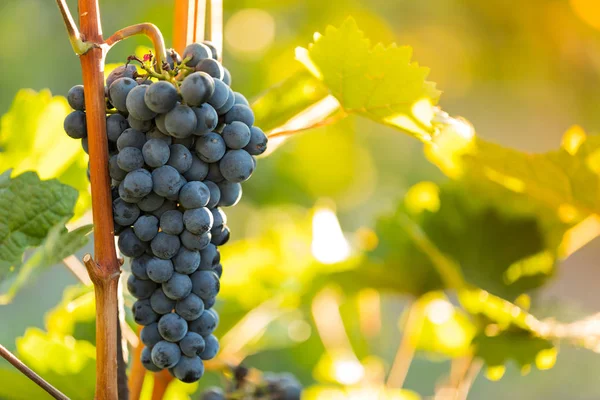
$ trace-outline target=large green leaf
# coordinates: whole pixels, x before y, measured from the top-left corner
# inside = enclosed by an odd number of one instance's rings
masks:
[[[58,262],[85,245],[88,240],[87,236],[92,226],[84,226],[68,233],[64,226],[66,221],[73,216],[73,210],[77,197],[76,190],[55,180],[43,181],[33,172],[27,172],[7,181],[5,173],[0,180],[0,278],[3,282],[0,287],[4,293],[0,298],[0,304],[9,301],[20,287],[35,273]],[[28,248],[40,246],[33,254],[24,261],[24,253]]]
[[[63,127],[64,118],[71,110],[65,98],[60,96],[52,96],[49,90],[36,91],[25,89],[17,93],[9,110],[0,120],[0,171],[12,168],[17,174],[32,170],[37,172],[42,179],[49,179],[56,178],[62,182],[76,188],[80,194],[75,215],[80,215],[90,208],[91,202],[86,175],[87,163],[86,156],[81,147],[80,141],[69,138],[65,133]]]
[[[387,47],[381,44],[373,46],[352,18],[348,18],[340,28],[328,26],[324,35],[315,34],[315,40],[307,49],[299,49],[296,56],[317,78],[321,79],[330,91],[337,99],[345,112],[358,114],[382,123],[397,127],[412,132],[415,136],[428,141],[433,130],[431,123],[433,112],[432,106],[437,103],[440,93],[432,82],[426,80],[429,70],[411,61],[412,49],[408,46],[397,46],[393,44]]]

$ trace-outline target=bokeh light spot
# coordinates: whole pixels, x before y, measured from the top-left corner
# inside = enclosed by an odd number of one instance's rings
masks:
[[[274,19],[270,14],[265,11],[258,9],[244,9],[237,12],[229,18],[225,26],[225,36],[226,44],[236,53],[244,53],[247,55],[257,55],[262,53],[270,47],[274,41],[276,28]]]
[[[596,0],[571,0],[570,3],[573,10],[576,15],[583,21],[592,27],[596,29],[600,30],[600,3]]]

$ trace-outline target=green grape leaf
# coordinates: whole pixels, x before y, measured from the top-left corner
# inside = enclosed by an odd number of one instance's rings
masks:
[[[390,271],[402,277],[403,282],[396,290],[418,296],[428,291],[442,289],[444,285],[435,269],[431,256],[422,250],[411,235],[407,234],[405,223],[406,218],[413,222],[442,254],[458,265],[467,283],[481,287],[499,296],[513,298],[526,291],[538,287],[545,282],[554,271],[555,261],[554,250],[548,248],[535,217],[525,215],[517,216],[487,202],[467,190],[459,182],[446,184],[440,188],[431,183],[420,183],[410,189],[404,201],[400,203],[395,213],[380,219],[377,225],[377,233],[381,243],[370,255],[371,261],[381,263],[379,268],[389,279]]]
[[[269,89],[253,101],[252,108],[255,114],[256,121],[256,125],[261,127],[266,133],[283,125],[292,118],[328,95],[328,92],[321,82],[315,78],[307,71],[299,71],[281,83]]]
[[[513,192],[522,194],[539,207],[551,208],[565,223],[577,222],[592,214],[600,214],[600,135],[586,135],[581,128],[574,127],[565,133],[561,147],[557,150],[538,154],[531,154],[497,145],[478,138],[460,154],[453,154],[451,146],[438,145],[426,148],[429,158],[448,174],[454,177],[466,177],[470,179],[491,182]]]
[[[80,216],[91,207],[91,198],[88,190],[89,184],[86,177],[87,163],[87,158],[81,147],[80,141],[69,138],[65,133],[63,127],[64,118],[72,111],[64,97],[54,96],[48,90],[36,91],[25,89],[17,93],[8,112],[0,118],[0,172],[12,168],[16,174],[31,170],[36,171],[42,179],[57,179],[61,182],[77,189],[79,194],[75,216]]]
[[[95,324],[96,320],[94,291],[92,286],[75,285],[66,288],[63,292],[63,297],[60,303],[46,313],[45,318],[45,325],[48,332],[53,335],[64,336],[72,336],[78,339],[95,343]]]
[[[17,355],[21,360],[50,383],[70,398],[75,399],[94,399],[95,383],[95,347],[87,341],[77,340],[70,336],[53,335],[36,328],[28,328],[22,337],[16,339]]]
[[[1,179],[0,188],[0,278],[4,294],[0,296],[0,303],[5,303],[11,300],[17,290],[31,278],[33,274],[56,263],[85,245],[88,241],[87,236],[91,230],[91,226],[85,226],[70,232],[63,226],[72,216],[77,197],[76,190],[55,180],[41,181],[35,172],[27,172],[9,180]],[[30,247],[39,247],[24,261],[24,252]]]
[[[434,83],[426,80],[429,70],[411,61],[412,49],[408,46],[397,46],[393,44],[387,47],[381,44],[373,46],[358,27],[354,19],[349,18],[338,28],[328,26],[324,35],[315,34],[315,41],[306,49],[298,49],[297,57],[314,76],[321,79],[346,113],[354,113],[376,121],[409,131],[421,140],[429,140],[433,129],[431,123],[433,115],[433,107],[439,99],[441,92],[437,90]]]

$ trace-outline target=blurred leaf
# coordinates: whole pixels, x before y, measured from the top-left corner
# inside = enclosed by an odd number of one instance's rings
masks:
[[[44,332],[36,328],[29,328],[22,337],[18,338],[16,344],[19,358],[31,368],[58,389],[74,400],[87,400],[94,398],[95,380],[95,347],[87,341],[79,341],[70,336],[59,336]]]
[[[543,350],[555,350],[554,345],[548,340],[533,336],[530,332],[524,331],[505,331],[496,336],[487,336],[483,334],[478,335],[473,341],[476,356],[482,358],[486,365],[491,367],[505,365],[510,361],[515,361],[521,367],[535,364],[540,354],[544,355]],[[542,369],[548,369],[554,365],[553,363],[547,363],[542,365]]]
[[[387,268],[380,267],[389,280],[390,270],[404,278],[398,290],[418,295],[431,290],[442,288],[440,279],[434,269],[430,256],[424,253],[407,233],[403,220],[408,216],[439,251],[459,265],[467,282],[506,298],[514,298],[525,291],[538,287],[545,282],[554,270],[554,251],[548,250],[536,219],[530,216],[515,216],[484,201],[465,190],[460,183],[450,183],[441,187],[419,184],[410,189],[404,201],[398,207],[394,214],[380,219],[377,228],[380,244],[370,256],[375,261],[383,262]],[[532,257],[541,254],[546,256]]]
[[[0,303],[8,303],[21,287],[36,274],[45,268],[53,265],[82,247],[89,241],[87,236],[91,231],[91,225],[81,227],[70,232],[63,226],[72,216],[77,194],[74,189],[55,180],[41,181],[34,172],[27,172],[7,181],[3,179],[4,183],[0,187],[0,277],[3,281],[1,285]],[[24,253],[29,247],[39,246],[33,254],[24,261]]]
[[[25,89],[18,92],[9,111],[3,115],[0,121],[0,172],[13,167],[16,174],[31,170],[36,171],[42,179],[50,179],[54,178],[77,189],[80,195],[77,204],[75,215],[80,216],[91,207],[91,199],[88,189],[89,185],[86,175],[87,167],[86,156],[81,147],[80,141],[69,138],[65,133],[63,127],[64,118],[72,111],[64,97],[54,96],[47,89],[37,92]]]
[[[76,285],[65,288],[63,292],[63,297],[60,303],[46,313],[45,320],[46,328],[49,334],[61,336],[72,336],[78,339],[95,343],[95,324],[96,320],[95,307],[95,299],[93,287],[81,285]]]
[[[428,140],[432,131],[431,120],[433,116],[432,106],[436,104],[441,93],[435,88],[435,84],[426,80],[429,70],[411,61],[412,49],[407,46],[398,47],[394,44],[387,47],[379,43],[373,47],[362,31],[358,28],[354,19],[349,18],[338,28],[328,26],[324,35],[315,34],[315,41],[307,49],[298,49],[297,57],[314,76],[322,80],[347,113],[356,113],[379,122],[406,130],[423,140]]]
[[[3,384],[0,385],[0,399],[7,400],[22,400],[41,399],[48,398],[48,394],[31,380],[11,366],[9,365],[0,367],[0,380]]]
[[[299,71],[280,84],[269,89],[253,101],[252,106],[256,119],[256,125],[261,127],[266,132],[279,127],[296,115],[315,103],[325,97],[328,93],[319,80],[315,78],[306,71]]]

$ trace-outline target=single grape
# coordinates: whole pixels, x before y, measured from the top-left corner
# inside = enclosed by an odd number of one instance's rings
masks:
[[[150,302],[147,298],[142,300],[138,300],[133,304],[132,309],[133,314],[135,322],[140,325],[148,325],[157,321],[158,319],[158,314],[155,313],[150,305]]]
[[[214,208],[210,210],[213,215],[213,227],[218,227],[223,225],[227,223],[227,217],[223,209],[219,208]]]
[[[267,147],[268,142],[268,138],[260,128],[254,126],[250,128],[251,134],[250,142],[244,148],[248,153],[255,156],[264,153]]]
[[[109,158],[109,174],[111,178],[118,181],[122,181],[125,177],[127,175],[127,171],[122,170],[119,166],[118,163],[118,155],[114,155]]]
[[[179,343],[180,348],[182,353],[190,357],[198,355],[204,350],[205,346],[205,342],[203,337],[196,332],[188,331],[186,335]]]
[[[201,181],[205,179],[207,175],[209,166],[208,164],[201,160],[194,154],[192,154],[192,164],[190,168],[182,175],[189,181]]]
[[[204,249],[211,241],[211,235],[209,231],[201,235],[196,235],[185,229],[180,235],[181,242],[184,246],[190,250],[197,251]]]
[[[219,168],[225,179],[230,182],[242,182],[249,179],[254,170],[254,163],[251,155],[244,150],[228,150],[219,163]]]
[[[152,139],[156,139],[160,140],[164,142],[168,145],[172,145],[173,138],[170,136],[165,134],[156,126],[146,133],[146,140],[148,141]]]
[[[196,71],[200,71],[206,73],[215,79],[223,80],[224,72],[222,65],[216,60],[211,58],[207,58],[201,60],[195,67]]]
[[[131,228],[127,228],[119,235],[118,246],[120,250],[125,256],[130,257],[138,257],[142,255],[146,250],[148,246],[146,242],[142,242],[135,234]]]
[[[145,121],[150,120],[155,117],[157,113],[148,108],[144,100],[145,94],[149,87],[150,86],[142,85],[133,88],[127,95],[126,104],[127,111],[135,118],[139,120]]]
[[[177,103],[179,96],[175,87],[170,83],[166,81],[159,81],[151,84],[145,94],[144,99],[146,104],[149,109],[157,113],[166,113],[173,109]]]
[[[145,369],[152,372],[158,372],[162,370],[162,369],[158,367],[153,363],[151,355],[151,348],[147,347],[144,347],[141,353],[141,362]]]
[[[188,321],[192,321],[200,317],[200,316],[204,310],[204,304],[201,298],[192,293],[183,299],[178,301],[175,308],[176,312],[183,318]]]
[[[153,215],[160,219],[163,214],[168,211],[177,209],[177,203],[173,201],[169,200],[164,200],[163,204],[157,209],[153,211],[152,212],[152,216]]]
[[[151,258],[148,254],[144,254],[131,260],[131,271],[134,276],[139,279],[144,280],[148,280],[147,269],[147,263]]]
[[[124,190],[128,195],[133,197],[142,198],[152,192],[153,184],[152,178],[152,174],[146,170],[142,168],[135,170],[128,173],[123,181]]]
[[[160,225],[161,231],[167,234],[173,235],[177,235],[182,232],[184,228],[183,219],[183,215],[180,211],[176,210],[168,210],[161,215],[160,220]]]
[[[149,131],[153,128],[154,125],[152,120],[139,120],[135,118],[131,115],[130,114],[127,118],[128,123],[130,126],[132,128],[142,132],[145,133]]]
[[[201,259],[201,254],[197,251],[193,251],[188,249],[184,246],[182,246],[172,260],[175,270],[176,271],[183,274],[190,274],[196,271],[200,265]]]
[[[244,105],[250,107],[250,104],[244,95],[238,92],[234,92],[235,98],[235,102],[236,106],[238,104]]]
[[[227,146],[231,149],[241,149],[248,145],[250,141],[251,135],[250,130],[247,125],[242,122],[238,121],[233,121],[232,123],[226,126],[223,130],[222,135],[225,142]]]
[[[182,299],[186,297],[191,293],[192,287],[192,283],[190,278],[188,275],[182,274],[175,272],[169,281],[163,283],[162,288],[165,295],[169,298],[173,300],[178,300]]]
[[[107,79],[107,84],[109,88],[109,97],[111,102],[116,109],[122,112],[128,112],[126,103],[128,95],[134,88],[139,87],[136,81],[128,77],[122,77],[109,84]]]
[[[239,121],[245,123],[249,128],[254,124],[255,120],[254,114],[249,106],[241,104],[236,104],[229,110],[225,116],[225,121],[228,125],[235,121]]]
[[[146,135],[142,132],[132,128],[128,128],[120,135],[116,142],[118,150],[121,151],[127,147],[133,147],[142,150],[143,147],[146,141]]]
[[[149,279],[157,283],[164,283],[170,279],[174,271],[173,265],[170,260],[161,259],[154,256],[147,264],[147,272]]]
[[[174,168],[168,165],[164,165],[156,169],[152,173],[152,177],[154,186],[153,187],[154,192],[164,197],[171,196],[178,193],[183,184],[180,173]]]
[[[197,181],[193,181],[185,184],[181,189],[179,193],[179,201],[182,207],[186,209],[192,209],[201,207],[205,207],[208,203],[210,198],[210,192],[208,188],[204,183]]]
[[[125,190],[124,183],[120,182],[118,187],[119,197],[124,201],[130,203],[137,203],[141,201],[142,197],[137,197],[133,195],[129,191]]]
[[[224,74],[223,81],[226,85],[231,86],[232,80],[231,74],[229,70],[225,67],[224,68]]]
[[[220,195],[220,190],[217,184],[213,182],[209,181],[204,182],[209,189],[210,193],[210,197],[209,202],[207,205],[208,208],[212,208],[216,207],[220,200],[221,194]]]
[[[229,95],[229,88],[226,84],[219,80],[213,80],[214,84],[214,89],[211,96],[206,100],[201,102],[206,102],[210,105],[216,110],[224,106],[227,102]],[[201,72],[195,72],[199,74]]]
[[[201,43],[191,43],[184,49],[183,56],[182,54],[183,59],[190,58],[190,60],[185,64],[190,67],[195,67],[201,60],[206,58],[210,58],[212,54],[210,48],[205,45]]]
[[[217,261],[218,251],[214,244],[208,244],[200,253],[200,261],[199,270],[212,270],[213,266]]]
[[[142,280],[137,278],[133,275],[130,275],[127,282],[127,286],[130,293],[134,297],[138,299],[145,299],[149,298],[157,287],[156,283],[149,280]]]
[[[215,82],[212,77],[204,72],[194,72],[185,78],[180,87],[181,94],[184,102],[190,106],[199,106],[213,96],[215,89]]]
[[[170,151],[169,146],[165,141],[158,139],[150,139],[144,144],[142,149],[142,153],[145,163],[149,166],[153,168],[157,168],[162,166],[166,164],[169,159],[170,155]]]
[[[201,396],[201,400],[225,400],[226,398],[224,393],[222,389],[217,387],[212,387],[203,391]]]
[[[159,232],[154,238],[151,242],[151,248],[154,255],[165,260],[169,260],[171,258],[179,251],[180,245],[180,241],[177,235],[171,235],[163,232]]]
[[[85,106],[84,89],[83,85],[76,85],[70,89],[67,95],[67,100],[69,104],[73,109],[83,111],[85,110]]]
[[[188,324],[182,317],[175,313],[170,313],[162,316],[158,321],[158,329],[161,336],[166,340],[170,342],[177,342],[184,337],[188,330]]]
[[[235,104],[235,95],[232,89],[228,87],[227,90],[228,91],[227,95],[227,99],[223,106],[220,106],[222,107],[216,109],[218,116],[222,116],[226,114],[232,109]],[[225,123],[224,119],[222,123]]]
[[[116,68],[109,74],[106,80],[106,86],[110,88],[111,84],[120,78],[128,78],[132,79],[137,77],[137,70],[135,65],[129,64],[127,65],[123,65]]]
[[[200,355],[201,360],[210,360],[214,358],[217,354],[219,350],[219,344],[218,340],[215,336],[211,334],[205,338],[205,347],[204,351]]]
[[[162,288],[160,287],[151,294],[150,301],[151,306],[156,313],[161,314],[167,314],[171,312],[175,307],[176,301],[171,299],[166,296]]]
[[[141,240],[146,242],[151,240],[155,237],[158,232],[158,220],[155,216],[149,215],[141,215],[133,225],[133,229],[136,235]]]
[[[170,146],[170,156],[167,163],[169,165],[176,169],[179,173],[183,174],[192,167],[192,155],[188,149],[188,148],[181,144],[174,144]]]
[[[203,44],[210,49],[210,54],[211,58],[217,60],[218,58],[218,53],[216,48],[214,44],[210,41],[209,41],[206,40],[201,43]]]
[[[208,298],[215,297],[219,293],[220,289],[220,282],[218,276],[214,272],[210,271],[203,270],[199,270],[190,275],[192,283],[192,292],[198,296],[202,298]]]
[[[203,376],[204,372],[204,366],[202,360],[197,356],[190,357],[183,355],[177,365],[172,369],[172,372],[175,377],[181,381],[187,383],[192,383],[197,381]]]
[[[194,332],[204,337],[211,335],[217,327],[219,322],[218,317],[215,311],[211,309],[206,309],[199,318],[189,323],[189,331]]]
[[[238,203],[242,196],[242,187],[240,183],[225,181],[218,184],[221,196],[219,201],[218,206],[225,207],[233,206]]]
[[[216,303],[216,297],[217,296],[205,299],[203,299],[203,300],[205,307],[205,309],[209,309],[213,308]]]
[[[203,135],[197,136],[195,147],[196,154],[203,162],[211,163],[219,161],[225,153],[226,147],[224,140],[219,134],[211,132]]]
[[[143,344],[149,348],[151,348],[157,343],[162,340],[163,340],[158,330],[158,324],[155,322],[145,326],[141,330],[140,334],[140,338]]]
[[[179,104],[166,114],[164,123],[168,134],[177,138],[185,138],[190,136],[195,131],[197,122],[195,113],[193,111],[189,106],[183,104]]]
[[[162,206],[164,202],[164,198],[153,192],[152,192],[140,200],[137,204],[141,211],[152,212],[158,209]]]
[[[209,164],[209,170],[206,179],[212,182],[217,183],[221,182],[225,179],[219,167],[219,163],[218,162]]]
[[[112,203],[114,221],[123,226],[131,226],[138,218],[140,214],[140,208],[135,204],[128,203],[119,198]]]
[[[202,208],[189,209],[184,212],[183,216],[183,220],[186,230],[196,235],[201,235],[207,232],[212,228],[213,218],[212,214],[209,209],[205,207],[200,207]]]
[[[204,103],[198,107],[194,107],[191,109],[195,112],[197,122],[196,127],[193,133],[195,135],[200,135],[208,133],[212,131],[217,127],[218,121],[218,115],[215,109],[211,105]]]
[[[212,230],[211,231],[211,243],[217,246],[221,246],[225,244],[229,241],[230,237],[230,229],[225,225],[224,225],[216,231]]]
[[[117,156],[117,165],[123,170],[129,172],[143,167],[144,163],[142,152],[138,148],[132,147],[126,147],[121,150]]]
[[[151,354],[152,361],[157,367],[162,368],[171,368],[175,366],[179,361],[181,357],[181,352],[178,345],[176,343],[172,343],[164,340],[157,343],[153,348]]]
[[[221,278],[223,273],[223,269],[222,264],[218,263],[213,269],[213,270],[217,275],[221,280]]]
[[[87,137],[86,114],[82,111],[76,110],[67,115],[64,121],[64,129],[68,136],[74,139],[81,139]]]
[[[121,134],[126,130],[129,126],[127,119],[120,114],[113,114],[107,117],[106,122],[107,135],[110,142],[116,143]]]
[[[154,119],[156,126],[163,134],[168,135],[168,132],[165,124],[166,114],[159,114]]]

